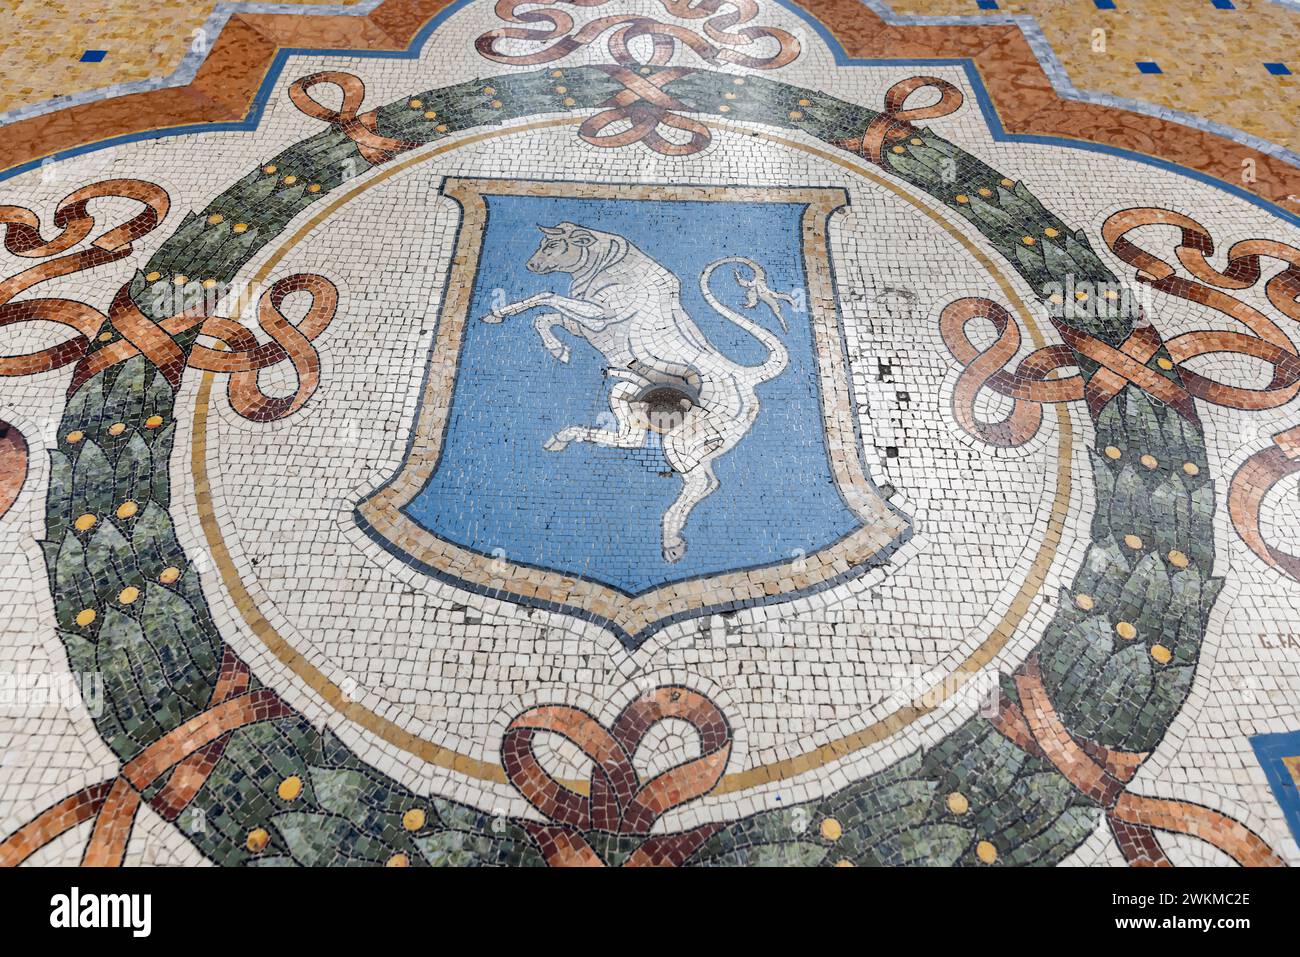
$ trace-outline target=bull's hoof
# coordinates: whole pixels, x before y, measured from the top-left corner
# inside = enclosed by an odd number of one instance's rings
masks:
[[[549,438],[543,443],[543,447],[546,451],[557,452],[564,450],[571,441],[566,435],[564,431],[560,431]]]
[[[664,560],[670,563],[674,563],[680,560],[685,555],[687,548],[687,544],[684,538],[679,536],[671,540],[665,542],[662,549]]]

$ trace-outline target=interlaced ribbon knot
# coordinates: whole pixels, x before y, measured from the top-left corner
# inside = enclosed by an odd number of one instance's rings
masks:
[[[703,35],[690,28],[638,15],[613,15],[596,18],[576,30],[572,15],[560,7],[527,8],[532,0],[503,0],[497,6],[497,15],[506,22],[528,26],[505,26],[486,32],[475,41],[479,54],[490,60],[515,65],[539,65],[560,60],[607,35],[606,47],[614,63],[598,67],[625,88],[600,105],[600,112],[583,121],[578,133],[585,142],[601,148],[619,148],[639,142],[664,155],[682,156],[699,152],[711,142],[711,133],[703,124],[680,114],[691,108],[665,91],[667,85],[695,71],[683,67],[665,68],[681,46],[711,66],[732,64],[756,70],[777,69],[795,60],[801,51],[796,37],[778,28],[748,24],[760,13],[754,0],[659,0],[666,12],[683,20],[702,20]],[[632,50],[638,38],[650,44],[649,56],[642,62]],[[601,7],[609,0],[574,0],[569,6]],[[527,52],[508,52],[507,46],[550,44]],[[773,51],[766,55],[747,51],[755,44],[766,44]],[[686,135],[680,140],[660,134],[661,126]],[[620,122],[627,127],[609,134],[602,131]]]
[[[16,866],[71,828],[92,819],[95,823],[81,862],[83,866],[112,867],[121,866],[143,793],[166,776],[163,786],[148,801],[168,821],[175,820],[199,792],[219,760],[234,731],[264,721],[295,714],[271,689],[249,690],[249,669],[225,645],[222,665],[207,708],[151,744],[124,765],[116,778],[84,788],[47,809],[0,843],[0,866]]]
[[[731,751],[731,730],[720,710],[702,694],[681,686],[662,686],[628,704],[607,729],[585,712],[568,706],[550,705],[529,709],[509,723],[502,741],[502,761],[511,783],[550,823],[529,825],[550,864],[557,866],[603,866],[603,862],[582,835],[593,830],[646,837],[627,862],[629,866],[680,864],[717,829],[712,824],[664,837],[647,837],[655,822],[668,810],[707,794],[720,780]],[[652,727],[670,717],[688,722],[699,735],[700,756],[682,763],[644,782],[632,762],[638,747]],[[533,747],[537,734],[556,734],[578,747],[591,762],[589,792],[584,795],[555,779],[540,763]]]
[[[300,408],[316,390],[320,377],[320,356],[311,342],[332,322],[339,301],[336,287],[320,275],[300,274],[279,279],[259,297],[257,317],[271,341],[261,344],[248,329],[233,320],[206,314],[206,304],[184,308],[158,322],[145,314],[131,296],[129,282],[119,288],[106,313],[87,304],[53,296],[12,302],[15,296],[41,283],[122,259],[133,251],[132,242],[150,233],[167,214],[170,199],[162,188],[140,180],[109,180],[81,188],[59,203],[53,220],[63,231],[50,242],[41,241],[39,217],[23,207],[0,207],[0,224],[6,225],[5,246],[11,252],[27,257],[57,256],[0,282],[0,326],[39,320],[71,327],[78,335],[51,346],[21,355],[0,357],[0,376],[23,376],[54,370],[77,362],[68,391],[70,396],[103,369],[143,354],[176,389],[187,367],[231,375],[227,391],[233,408],[242,416],[261,423],[286,416]],[[82,251],[65,252],[88,236],[95,224],[86,207],[90,198],[123,197],[139,201],[145,208],[126,222],[105,232]],[[258,386],[258,372],[286,361],[293,366],[298,381],[293,395],[271,397]],[[176,335],[195,327],[229,347],[223,352],[197,343],[187,354],[175,340]],[[294,324],[281,311],[286,297],[297,292],[307,292],[311,301],[302,320]],[[102,337],[110,341],[92,350],[92,344]]]
[[[952,401],[955,418],[967,431],[996,446],[1019,446],[1033,437],[1041,423],[1041,404],[1084,399],[1093,417],[1131,384],[1194,423],[1200,422],[1193,399],[1240,410],[1260,410],[1281,407],[1300,394],[1300,355],[1290,337],[1260,309],[1224,291],[1252,288],[1262,277],[1262,259],[1272,258],[1286,265],[1263,286],[1268,301],[1283,315],[1300,322],[1300,249],[1278,242],[1256,239],[1238,241],[1228,250],[1226,267],[1219,271],[1207,261],[1216,248],[1208,231],[1192,218],[1161,208],[1131,208],[1111,215],[1102,226],[1103,240],[1119,258],[1135,267],[1137,279],[1155,290],[1208,307],[1249,330],[1194,330],[1164,341],[1146,316],[1139,314],[1131,333],[1116,347],[1053,315],[1053,324],[1066,344],[1035,350],[1009,369],[1021,345],[1019,326],[1003,307],[987,299],[972,297],[955,300],[940,313],[940,332],[951,353],[963,367],[956,384]],[[1261,527],[1261,510],[1268,495],[1281,479],[1300,473],[1300,425],[1275,433],[1272,445],[1250,456],[1235,473],[1229,486],[1229,514],[1240,536],[1257,556],[1283,573],[1300,581],[1300,558],[1267,541]],[[1272,369],[1270,380],[1258,389],[1217,380],[1187,367],[1189,361],[1210,354],[1242,355],[1264,362]],[[1175,267],[1127,238],[1134,229],[1153,225],[1171,226],[1181,231],[1175,258],[1193,278],[1177,276]],[[1012,408],[997,422],[983,422],[974,413],[978,396],[985,388],[1012,399]],[[980,350],[966,334],[966,324],[984,318],[993,324],[996,340]],[[1079,356],[1090,360],[1098,368],[1086,381],[1077,369]],[[1051,373],[1074,368],[1072,374],[1050,379]]]

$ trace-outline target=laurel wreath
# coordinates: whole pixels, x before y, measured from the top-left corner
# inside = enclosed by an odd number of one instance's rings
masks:
[[[218,679],[224,649],[193,564],[180,546],[171,516],[168,466],[174,440],[172,387],[142,355],[111,366],[79,386],[66,406],[52,458],[45,548],[59,631],[73,670],[104,675],[106,707],[96,721],[99,733],[124,763],[206,708]],[[1188,695],[1210,607],[1222,582],[1212,577],[1214,496],[1199,428],[1130,385],[1100,411],[1093,460],[1097,505],[1083,567],[1060,599],[1035,654],[1048,692],[1066,728],[1079,739],[1140,753],[1156,747]],[[1052,864],[1064,858],[1097,827],[1105,809],[1046,760],[1012,741],[984,717],[974,717],[938,743],[816,802],[755,814],[722,827],[691,858],[697,864]],[[337,738],[297,714],[233,730],[205,784],[176,820],[196,847],[218,864],[539,864],[544,861],[525,826],[451,801],[418,795],[365,763]],[[158,287],[180,277],[227,282],[290,222],[372,164],[344,123],[335,123],[258,165],[198,213],[190,213],[132,281],[131,300],[155,321],[167,318]],[[917,130],[884,154],[883,167],[971,223],[1035,291],[1066,281],[1115,284],[1082,230],[1071,230],[1023,187],[929,130]],[[597,109],[623,88],[599,67],[517,73],[425,91],[379,108],[366,121],[377,136],[418,146],[536,114]],[[799,131],[835,145],[861,141],[880,112],[773,80],[696,70],[664,86],[694,112]],[[1128,335],[1134,317],[1081,314],[1062,321],[1114,345]],[[187,352],[199,334],[193,328],[174,337]],[[84,514],[105,517],[88,530],[75,524]],[[1098,368],[1080,356],[1079,369],[1087,380]],[[137,509],[127,517],[114,510],[129,500]],[[138,597],[129,604],[114,600],[128,588]],[[1138,456],[1153,456],[1160,468],[1144,468]],[[1004,693],[1015,703],[1018,688],[1008,679]],[[87,623],[84,611],[104,609]]]

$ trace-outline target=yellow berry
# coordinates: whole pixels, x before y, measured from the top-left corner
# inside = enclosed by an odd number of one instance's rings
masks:
[[[417,831],[424,827],[426,822],[426,815],[425,811],[419,808],[413,808],[406,811],[402,817],[402,823],[405,830],[410,831]]]

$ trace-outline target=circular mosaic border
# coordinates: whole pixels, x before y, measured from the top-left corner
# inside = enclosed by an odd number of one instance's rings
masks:
[[[1129,384],[1094,412],[1100,452],[1093,455],[1098,502],[1085,561],[1032,656],[1033,670],[1006,682],[1001,719],[973,718],[941,742],[818,802],[758,814],[716,829],[690,856],[696,863],[1053,863],[1063,858],[1095,828],[1112,798],[1084,792],[1021,729],[1034,704],[1023,697],[1043,688],[1065,730],[1111,759],[1127,754],[1133,767],[1159,742],[1189,692],[1208,612],[1222,582],[1212,577],[1214,490],[1199,425]],[[193,567],[179,546],[168,511],[174,392],[163,373],[140,354],[80,382],[65,410],[52,463],[45,548],[60,631],[74,671],[104,673],[107,707],[95,724],[125,763],[207,708],[220,681],[225,654]],[[495,819],[456,803],[416,795],[367,766],[332,735],[293,713],[277,713],[228,733],[202,786],[175,816],[192,841],[218,863],[540,863],[537,842],[522,820]],[[128,287],[134,307],[157,324],[170,317],[158,288],[225,283],[295,217],[358,173],[391,158],[390,143],[409,149],[476,128],[545,113],[595,109],[621,89],[606,70],[584,67],[515,74],[423,92],[358,117],[334,115],[328,129],[296,144],[243,177],[199,214],[189,214]],[[909,128],[878,160],[881,166],[971,223],[1044,300],[1053,283],[1116,285],[1081,230],[1071,230],[1028,191],[927,129]],[[697,70],[663,84],[688,109],[798,131],[863,155],[872,129],[905,127],[883,114],[786,83]],[[1128,337],[1136,314],[1066,314],[1064,326],[1114,346]],[[617,862],[632,852],[623,836],[598,842],[604,859]],[[1152,355],[1148,367],[1176,383],[1179,374],[1162,347]],[[183,356],[193,349],[199,332],[194,326],[171,337]],[[1080,354],[1076,364],[1087,381],[1099,368]],[[87,358],[110,343],[94,342]]]

